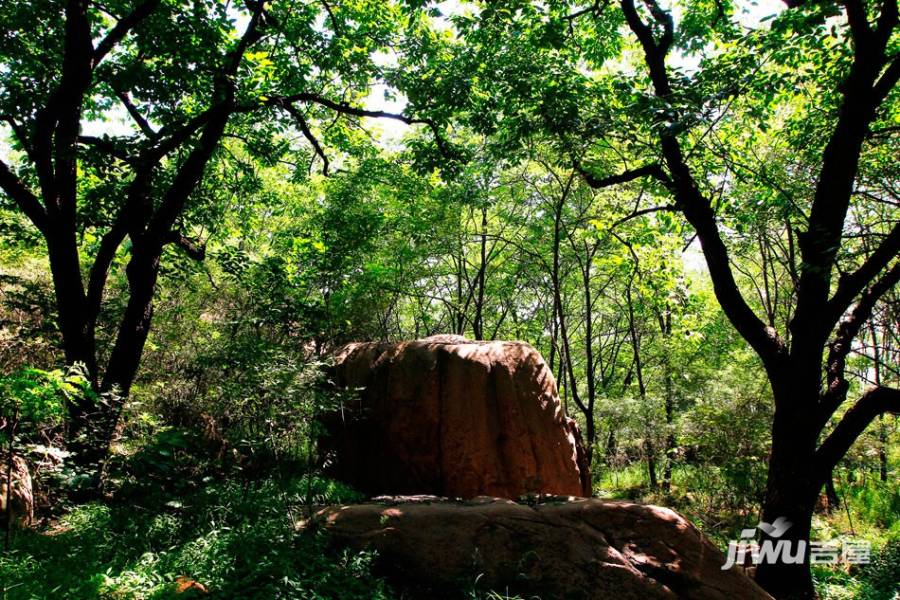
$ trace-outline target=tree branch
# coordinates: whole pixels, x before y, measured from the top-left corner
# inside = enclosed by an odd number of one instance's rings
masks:
[[[313,148],[315,153],[319,156],[323,163],[322,174],[328,177],[329,171],[329,160],[323,149],[317,139],[312,132],[303,114],[291,104],[286,104],[283,107],[297,122],[300,129],[304,136],[309,142]]]
[[[828,300],[836,257],[842,242],[842,235],[858,171],[862,147],[883,97],[877,88],[887,82],[875,83],[886,61],[885,50],[888,38],[882,34],[884,26],[892,29],[896,20],[896,10],[880,20],[879,32],[872,34],[862,0],[847,0],[845,4],[854,37],[853,60],[848,73],[841,86],[843,96],[836,123],[824,150],[810,213],[808,230],[798,237],[802,260],[800,277],[797,287],[797,306],[789,327],[795,341],[792,351],[798,356],[814,356],[817,352],[811,349],[824,344],[840,313],[832,314],[830,319],[822,319],[821,308]],[[804,367],[811,369],[819,367],[810,360]],[[891,13],[890,0],[886,0],[885,9]],[[891,76],[890,67],[884,76]]]
[[[833,296],[827,302],[824,313],[828,322],[832,325],[838,321],[854,300],[879,273],[888,266],[893,259],[900,253],[900,225],[898,223],[882,241],[879,245],[855,271],[841,276]]]
[[[891,61],[874,86],[874,94],[878,103],[884,102],[884,100],[900,79],[900,56],[896,56]]]
[[[719,231],[713,207],[700,191],[683,154],[679,140],[671,131],[663,129],[659,135],[660,146],[669,174],[670,186],[676,205],[697,233],[713,283],[716,296],[730,322],[758,354],[771,375],[774,370],[780,371],[785,346],[779,336],[758,317],[742,295],[733,274],[727,249]],[[627,23],[641,44],[656,96],[667,102],[672,92],[665,64],[666,56],[672,40],[672,18],[653,0],[646,0],[652,16],[664,29],[662,37],[658,43],[651,27],[643,22],[636,9],[633,0],[620,0]]]
[[[592,4],[567,15],[563,18],[571,22],[585,15],[590,14],[595,14],[608,5],[608,0],[604,0],[601,7],[601,0],[595,0]]]
[[[657,96],[665,98],[672,92],[665,66],[665,58],[671,43],[672,29],[672,21],[670,16],[656,6],[656,10],[651,10],[653,18],[658,21],[662,19],[666,33],[658,44],[655,38],[652,28],[644,23],[637,11],[633,0],[622,0],[621,4],[626,21],[642,46],[650,76]]]
[[[668,205],[656,206],[637,210],[616,220],[610,227],[611,230],[626,222],[638,217],[656,212],[673,211],[677,211],[678,207],[673,204]]]
[[[867,18],[865,6],[861,0],[843,0],[842,4],[844,5],[847,16],[848,23],[850,27],[855,45],[864,45],[871,42],[872,31]]]
[[[165,242],[173,244],[180,248],[191,258],[197,261],[204,261],[206,252],[206,245],[194,241],[177,231],[171,231],[166,237]]]
[[[814,467],[819,478],[824,478],[829,474],[857,439],[877,416],[887,413],[900,414],[900,390],[886,387],[873,387],[866,391],[862,396],[843,416],[837,425],[822,443],[815,454],[815,462]]]
[[[597,178],[577,164],[576,169],[582,176],[587,184],[594,189],[600,189],[611,186],[632,181],[644,177],[649,176],[658,180],[668,187],[672,183],[658,163],[653,163],[638,168],[602,178]]]
[[[898,0],[883,0],[881,7],[881,13],[876,24],[875,34],[878,38],[877,42],[886,44],[892,34],[894,29],[898,23],[898,18],[900,18],[900,14],[898,14]]]
[[[257,41],[261,38],[260,28],[265,8],[264,0],[255,3],[253,15],[245,31],[234,48],[225,55],[225,65],[221,72],[217,73],[213,92],[214,102],[212,107],[206,111],[203,128],[198,141],[178,170],[163,197],[157,210],[150,219],[145,231],[151,242],[159,247],[167,243],[167,237],[190,195],[203,176],[206,166],[218,146],[231,115],[236,109],[234,102],[235,85],[233,77],[239,67],[245,52]],[[192,133],[188,127],[184,135],[188,136]]]
[[[116,95],[125,107],[127,111],[139,128],[149,139],[153,140],[157,138],[157,132],[153,130],[149,123],[138,110],[134,105],[126,92],[122,92],[118,90],[114,90],[115,95]]]
[[[40,231],[44,233],[47,223],[47,215],[46,211],[38,199],[12,171],[8,167],[4,161],[0,160],[0,187],[17,205],[23,212]]]
[[[111,50],[133,29],[157,9],[161,0],[147,0],[139,5],[128,15],[117,22],[116,24],[98,44],[93,53],[92,66],[96,67]]]
[[[5,114],[0,116],[0,121],[4,121],[8,123],[14,134],[28,156],[33,160],[34,157],[33,152],[28,141],[26,133],[23,128],[19,125],[11,115]]]
[[[849,385],[845,378],[846,357],[852,349],[853,341],[865,323],[869,319],[877,301],[900,281],[900,262],[898,262],[883,276],[866,290],[852,311],[841,322],[834,340],[829,344],[829,353],[826,365],[826,378],[827,388],[821,399],[820,406],[820,422],[824,425],[846,398]]]
[[[114,140],[106,137],[86,136],[83,135],[78,138],[79,143],[87,146],[91,146],[99,149],[107,154],[124,162],[130,163],[134,162],[134,158],[117,146]]]
[[[320,95],[311,93],[299,93],[295,95],[271,97],[264,104],[272,106],[283,106],[297,102],[306,102],[318,104],[336,112],[342,114],[359,117],[393,119],[408,125],[421,124],[426,125],[432,132],[439,149],[444,156],[451,157],[455,155],[441,133],[440,129],[432,119],[411,117],[401,114],[384,111],[373,111],[360,108],[341,102],[337,102]],[[249,112],[254,110],[259,106],[244,106],[238,108],[236,112]]]
[[[88,327],[94,330],[100,311],[105,287],[112,262],[120,245],[124,241],[127,231],[123,212],[115,224],[101,239],[100,245],[89,274],[88,285],[86,295],[86,304]]]

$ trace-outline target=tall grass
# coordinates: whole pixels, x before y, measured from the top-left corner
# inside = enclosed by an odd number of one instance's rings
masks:
[[[296,533],[281,498],[285,497],[300,511],[306,494],[306,481],[299,479],[287,481],[266,480],[250,487],[234,482],[212,483],[191,494],[175,498],[163,493],[109,504],[93,503],[76,507],[49,530],[19,532],[14,539],[11,552],[0,557],[0,597],[5,599],[32,598],[162,598],[207,590],[222,598],[310,598],[373,599],[390,597],[387,585],[369,572],[372,555],[331,551],[320,535]],[[335,502],[342,500],[339,489],[324,482],[316,482],[319,498]]]

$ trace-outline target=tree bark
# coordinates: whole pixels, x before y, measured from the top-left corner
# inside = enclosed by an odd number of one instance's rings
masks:
[[[629,328],[633,351],[635,371],[641,405],[645,410],[648,408],[646,404],[647,400],[646,387],[643,374],[643,365],[640,347],[640,337],[637,331],[631,287],[631,280],[626,288],[626,299],[628,307],[628,314]],[[644,450],[650,488],[658,487],[656,457],[656,450],[652,440],[652,434],[650,421],[648,417],[645,423],[645,431]]]
[[[665,457],[662,489],[668,494],[671,490],[673,463],[677,449],[677,442],[675,434],[674,416],[675,406],[675,392],[673,371],[669,354],[669,344],[671,340],[672,322],[671,307],[667,304],[662,314],[658,315],[661,331],[664,340],[663,355],[664,382],[665,392],[664,407],[666,432],[665,433]]]
[[[475,303],[475,317],[473,321],[473,332],[476,340],[484,340],[484,310],[485,290],[487,263],[487,228],[488,224],[487,213],[487,206],[481,208],[480,248],[480,261],[479,270],[477,276],[477,284],[478,288]]]
[[[825,487],[826,498],[828,504],[827,509],[829,512],[840,507],[840,500],[834,482],[834,473],[832,472],[826,480]]]
[[[812,518],[817,497],[823,482],[812,479],[810,466],[813,462],[814,437],[804,432],[794,418],[776,417],[775,429],[786,433],[773,438],[773,447],[769,462],[769,470],[763,506],[763,522],[772,523],[782,516],[793,524],[786,533],[776,540],[763,533],[761,541],[771,539],[774,543],[782,539],[790,542],[793,553],[799,544],[806,546],[802,562],[795,564],[787,564],[782,561],[757,565],[756,582],[779,600],[812,600],[815,596],[809,564],[809,542]]]

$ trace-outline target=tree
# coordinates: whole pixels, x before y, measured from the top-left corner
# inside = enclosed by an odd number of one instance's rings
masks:
[[[661,161],[615,176],[620,181],[652,175],[673,197],[677,207],[697,233],[718,300],[733,325],[761,358],[773,390],[775,409],[763,519],[770,522],[783,516],[794,524],[784,538],[807,546],[816,498],[839,460],[874,419],[887,412],[900,412],[900,390],[879,386],[868,389],[829,429],[829,423],[847,399],[846,359],[878,300],[900,280],[900,264],[894,261],[900,249],[900,224],[895,226],[868,255],[850,270],[842,269],[840,250],[847,244],[844,234],[858,176],[864,145],[872,142],[871,130],[888,111],[887,101],[900,76],[900,58],[892,54],[891,45],[898,25],[897,2],[889,0],[872,7],[854,0],[843,3],[852,43],[852,57],[841,84],[838,112],[819,162],[806,228],[798,234],[800,260],[795,306],[789,322],[790,344],[755,313],[738,287],[714,205],[698,184],[680,135],[676,91],[665,62],[674,42],[674,18],[654,0],[647,1],[647,11],[640,11],[632,0],[622,0],[621,8],[628,26],[639,42],[654,94],[670,112],[655,130]],[[814,596],[807,555],[802,564],[760,564],[756,580],[778,598]],[[609,183],[588,175],[588,181],[599,187]],[[836,285],[831,280],[840,272]]]
[[[87,397],[70,404],[69,436],[83,463],[97,464],[105,455],[120,412],[138,370],[152,320],[154,298],[165,248],[174,245],[196,260],[204,257],[203,243],[191,237],[192,226],[214,223],[218,186],[203,189],[212,167],[229,158],[222,145],[225,138],[239,140],[263,160],[276,161],[288,154],[318,161],[326,174],[331,164],[325,149],[329,144],[352,154],[360,147],[359,118],[388,117],[410,124],[422,121],[401,115],[363,109],[356,102],[385,70],[370,60],[373,53],[387,49],[404,23],[413,36],[424,24],[390,4],[368,1],[332,8],[328,2],[305,4],[288,0],[252,1],[233,6],[212,1],[187,4],[170,0],[100,3],[81,0],[4,3],[0,16],[7,25],[0,40],[0,117],[12,130],[20,164],[0,163],[0,188],[44,238],[55,291],[57,315],[66,364],[84,363],[93,389],[110,399],[97,405]],[[107,348],[97,334],[109,273],[120,260],[126,262],[127,300]],[[118,115],[131,118],[130,132],[119,136],[86,136],[89,123]],[[297,131],[307,145],[292,142],[287,131]],[[326,127],[315,125],[326,117],[332,120]]]
[[[696,2],[664,4],[654,0],[576,5],[566,2],[532,3],[508,0],[456,19],[463,44],[441,85],[468,90],[468,98],[447,100],[462,121],[491,136],[509,153],[538,137],[550,141],[563,165],[578,167],[586,182],[597,189],[644,184],[648,202],[667,198],[695,232],[719,303],[730,322],[760,358],[773,392],[775,408],[763,518],[770,522],[782,516],[794,523],[784,539],[807,546],[815,500],[834,467],[861,433],[881,414],[900,411],[900,391],[884,385],[873,387],[849,403],[850,378],[845,365],[875,307],[900,279],[900,229],[895,211],[897,82],[900,77],[897,1],[791,2],[780,16],[745,33],[730,3]],[[734,228],[745,217],[762,227],[759,308],[742,283],[758,284],[742,275],[733,258]],[[808,562],[760,566],[757,579],[777,597],[812,597],[813,591]],[[760,220],[742,202],[785,207]],[[778,161],[766,163],[754,150],[762,143]],[[880,204],[882,212],[853,209],[868,203]],[[743,196],[740,188],[749,182],[757,197]],[[638,63],[631,63],[622,48],[634,48]]]

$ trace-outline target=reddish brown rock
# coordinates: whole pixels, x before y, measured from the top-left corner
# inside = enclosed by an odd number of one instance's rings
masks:
[[[7,496],[9,496],[9,509],[8,513],[13,526],[24,527],[31,525],[33,520],[34,502],[31,476],[27,464],[23,458],[13,455],[11,473],[12,487],[8,490],[7,473],[9,468],[7,456],[0,454],[0,530],[5,529],[7,514]]]
[[[331,414],[325,421],[330,433],[323,444],[330,473],[371,494],[430,494],[467,498],[484,495],[512,498],[531,493],[581,496],[590,494],[590,475],[573,428],[562,413],[554,379],[539,353],[522,342],[474,342],[458,336],[438,336],[417,341],[398,343],[359,343],[347,345],[336,354],[335,381],[340,388],[360,388],[340,413]]]
[[[330,532],[333,543],[358,550],[377,550],[378,566],[402,586],[417,592],[413,597],[452,597],[477,584],[477,588],[546,599],[597,600],[682,600],[771,600],[770,596],[739,570],[721,570],[725,557],[688,521],[670,509],[622,502],[608,502],[595,499],[556,499],[529,506],[502,499],[481,498],[466,502],[444,500],[432,497],[406,497],[358,505],[327,507],[315,515],[314,522]]]

